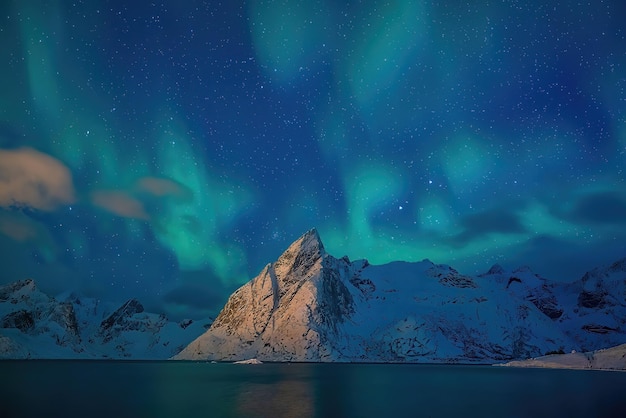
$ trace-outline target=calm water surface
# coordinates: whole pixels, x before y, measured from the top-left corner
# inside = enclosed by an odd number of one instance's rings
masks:
[[[626,417],[626,373],[613,372],[525,369],[470,366],[344,364],[278,364],[244,365],[183,362],[55,361],[2,361],[0,365],[0,417],[267,417],[437,417],[441,416],[510,417]]]

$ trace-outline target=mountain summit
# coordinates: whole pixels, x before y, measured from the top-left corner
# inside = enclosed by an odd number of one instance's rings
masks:
[[[479,277],[464,276],[447,265],[438,265],[426,260],[414,263],[398,262],[375,266],[364,260],[351,262],[347,257],[338,259],[326,253],[317,231],[312,229],[299,238],[273,263],[269,264],[254,278],[234,292],[211,327],[173,358],[233,361],[252,358],[268,361],[337,361],[490,363],[506,360],[538,356],[550,351],[592,349],[613,345],[618,340],[626,340],[624,333],[617,328],[596,323],[602,313],[576,303],[583,285],[555,285],[526,269],[508,272],[500,266]],[[586,316],[593,319],[593,325],[585,326]],[[614,316],[626,317],[623,307]]]
[[[326,254],[316,229],[312,229],[297,240],[273,263],[267,265],[258,276],[240,288],[232,295],[208,332],[200,336],[174,358],[181,359],[220,359],[239,360],[252,357],[262,357],[267,360],[287,360],[310,361],[333,360],[339,356],[334,346],[341,337],[341,324],[354,310],[354,301],[342,275],[347,275],[353,266],[345,260],[338,260]]]

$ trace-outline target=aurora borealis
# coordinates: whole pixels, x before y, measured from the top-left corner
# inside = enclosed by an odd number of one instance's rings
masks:
[[[3,261],[2,283],[32,276],[45,291],[60,292],[74,290],[109,298],[135,297],[173,315],[202,315],[221,306],[230,292],[253,276],[306,230],[316,226],[329,253],[378,262],[431,259],[470,274],[486,271],[494,262],[513,267],[524,265],[553,280],[576,280],[588,269],[626,257],[626,7],[622,1],[584,2],[552,1],[444,2],[422,1],[255,1],[201,2],[31,1],[13,0],[0,5],[0,92],[0,243]]]

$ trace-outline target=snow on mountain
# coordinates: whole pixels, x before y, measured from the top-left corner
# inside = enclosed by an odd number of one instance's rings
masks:
[[[143,306],[135,299],[129,300],[119,308],[98,300],[70,295],[61,300],[46,295],[37,288],[33,280],[27,279],[0,287],[0,358],[117,358],[140,359],[165,359],[180,351],[187,343],[205,330],[202,322],[184,321],[179,324],[169,321],[162,315],[144,312]]]
[[[175,359],[239,360],[253,358],[263,361],[335,361],[491,363],[505,360],[534,357],[561,349],[569,351],[611,345],[614,340],[626,341],[618,322],[625,317],[623,291],[625,273],[619,266],[596,272],[571,285],[553,283],[536,275],[528,267],[509,272],[496,265],[486,274],[476,277],[465,276],[447,265],[439,265],[426,260],[417,263],[397,262],[374,266],[363,260],[351,262],[347,257],[338,259],[326,253],[317,232],[313,229],[294,242],[275,262],[267,265],[259,275],[234,292],[209,330],[188,345]],[[592,292],[595,297],[587,297],[585,292]]]
[[[568,333],[587,351],[595,350],[624,343],[626,339],[626,257],[608,266],[597,268],[587,273],[579,280],[572,285],[572,291],[568,293],[563,292],[560,296],[563,305],[567,307],[563,316],[559,321]]]
[[[487,273],[481,276],[481,280],[493,280],[505,287],[513,295],[533,303],[539,310],[552,319],[571,340],[584,351],[591,351],[626,343],[626,257],[609,266],[599,267],[587,273],[580,279],[571,283],[562,283],[552,282],[535,274],[527,268],[519,269],[509,273],[501,268],[493,268]]]

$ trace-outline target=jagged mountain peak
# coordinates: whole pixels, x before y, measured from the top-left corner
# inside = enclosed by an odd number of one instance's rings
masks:
[[[111,328],[116,324],[122,323],[126,320],[131,317],[135,314],[144,312],[144,308],[142,304],[136,299],[132,298],[126,302],[104,320],[102,321],[101,326],[101,330],[107,330]]]
[[[495,264],[483,275],[497,275],[504,274],[504,268],[499,264]]]
[[[325,253],[324,247],[318,232],[315,228],[312,228],[292,243],[279,258],[287,257],[291,254],[305,253],[316,254],[320,256],[324,255]]]
[[[626,257],[623,258],[615,262],[609,267],[609,271],[614,272],[626,272]]]
[[[526,273],[535,275],[535,274],[531,268],[527,265],[524,265],[517,268],[512,272],[515,273]]]
[[[35,283],[33,279],[24,279],[1,286],[0,287],[0,300],[6,300],[7,296],[11,294],[15,293],[19,291],[23,291],[32,292],[38,290]]]
[[[607,278],[613,277],[614,278],[619,278],[626,274],[626,257],[616,261],[611,264],[598,267],[585,273],[581,279],[583,285],[588,285],[590,281],[595,284],[597,282]]]
[[[308,276],[307,272],[320,260],[326,255],[324,248],[317,230],[314,228],[304,234],[290,245],[286,251],[271,266],[280,282],[289,281],[288,277],[292,277],[296,275],[305,277]]]
[[[331,355],[338,326],[352,310],[353,300],[347,286],[351,286],[346,276],[352,270],[361,270],[368,265],[363,259],[352,264],[347,257],[338,259],[326,254],[318,233],[312,228],[299,238],[273,263],[268,264],[259,274],[234,292],[208,331],[190,344],[176,358],[234,358],[246,353],[257,355],[262,353],[265,359],[288,360],[307,360],[318,361]],[[307,340],[310,344],[301,345],[302,340]],[[222,357],[221,353],[231,353]]]
[[[512,277],[519,281],[523,277],[527,279],[538,279],[541,277],[534,272],[530,266],[525,265],[518,267],[513,270],[506,269],[500,264],[496,263],[486,272],[479,275],[479,277],[494,276],[507,276],[507,278]]]

